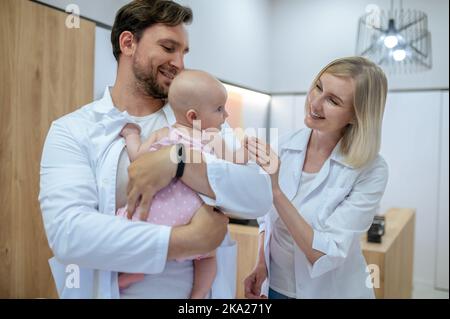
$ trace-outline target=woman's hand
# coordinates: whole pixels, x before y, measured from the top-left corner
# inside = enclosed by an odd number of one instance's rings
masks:
[[[280,162],[278,155],[272,150],[269,144],[267,144],[259,139],[252,137],[246,137],[244,143],[244,147],[248,150],[250,159],[254,160],[260,166],[270,175],[272,184],[272,190],[279,190],[279,182],[278,182]]]
[[[267,278],[268,273],[267,272],[267,268],[264,260],[257,263],[254,269],[251,273],[244,281],[244,285],[245,297],[249,299],[267,299],[267,296],[261,296],[261,287],[263,283]]]

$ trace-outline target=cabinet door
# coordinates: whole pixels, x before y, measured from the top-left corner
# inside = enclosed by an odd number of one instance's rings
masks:
[[[43,227],[38,199],[40,162],[43,143],[51,122],[57,118],[92,100],[93,90],[94,23],[82,20],[79,29],[70,29],[66,27],[67,14],[36,3],[25,0],[0,0],[0,7],[0,154],[0,204],[0,298],[42,298],[56,297],[53,279],[47,261],[51,254]]]
[[[436,280],[435,284],[436,288],[448,290],[449,288],[449,95],[448,91],[442,93],[441,125],[440,162],[440,181],[438,223],[438,242],[436,264]]]

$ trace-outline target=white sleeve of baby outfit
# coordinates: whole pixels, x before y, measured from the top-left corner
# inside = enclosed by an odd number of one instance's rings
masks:
[[[207,174],[210,185],[216,196],[216,201],[205,196],[201,196],[205,203],[209,205],[216,206],[225,212],[241,218],[250,219],[255,219],[264,215],[269,211],[272,205],[272,194],[271,183],[269,175],[254,162],[243,165],[236,164],[220,159],[210,154],[204,154],[207,164]],[[224,124],[225,128],[223,129],[222,136],[227,145],[231,149],[235,149],[241,145],[234,135],[227,124]]]

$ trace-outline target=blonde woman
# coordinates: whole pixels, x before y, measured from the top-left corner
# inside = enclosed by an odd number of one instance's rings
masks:
[[[374,298],[372,280],[359,244],[360,237],[370,226],[386,187],[388,176],[388,168],[384,160],[379,154],[382,123],[387,91],[387,80],[382,70],[372,62],[360,57],[349,57],[333,61],[320,72],[312,84],[305,105],[305,123],[307,127],[279,141],[279,157],[269,146],[260,140],[250,139],[245,143],[252,157],[271,176],[274,208],[260,221],[260,244],[258,261],[253,271],[245,280],[246,298],[257,298]]]

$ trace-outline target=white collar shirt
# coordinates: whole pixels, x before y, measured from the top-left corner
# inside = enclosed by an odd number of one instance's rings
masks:
[[[339,151],[340,143],[338,143],[331,155],[325,162],[304,196],[302,201],[293,203],[301,215],[313,229],[313,239],[312,248],[325,254],[312,265],[296,244],[294,248],[294,258],[296,298],[374,298],[370,274],[360,247],[360,236],[368,230],[379,207],[380,201],[384,193],[388,178],[388,166],[380,155],[371,163],[358,170],[345,163],[343,156]],[[301,174],[312,129],[303,129],[280,139],[279,155],[281,162],[279,175],[280,187],[291,203],[300,188]],[[280,217],[273,206],[271,211],[264,217],[258,219],[261,231],[265,231],[265,253],[266,265],[270,265],[270,243],[273,224]],[[263,286],[262,292],[267,295],[269,283],[267,280]]]

